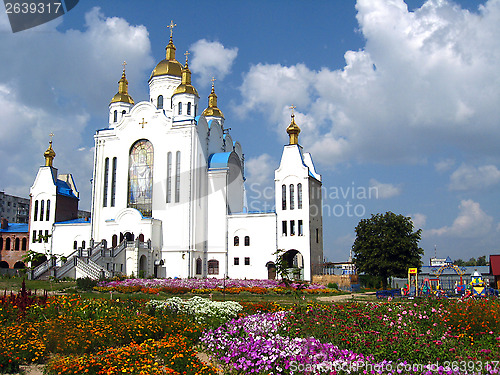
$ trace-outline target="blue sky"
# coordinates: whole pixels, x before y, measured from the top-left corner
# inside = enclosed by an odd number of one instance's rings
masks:
[[[54,131],[55,164],[61,173],[73,172],[81,194],[81,208],[89,208],[94,130],[106,127],[109,101],[116,92],[122,61],[126,59],[130,93],[136,102],[147,99],[147,80],[156,63],[163,59],[170,20],[178,24],[173,33],[179,62],[184,60],[183,52],[189,50],[193,82],[204,103],[210,91],[210,77],[215,76],[219,104],[233,137],[243,143],[249,196],[254,208],[266,208],[270,200],[261,196],[273,182],[273,170],[278,166],[290,116],[289,105],[296,105],[296,120],[302,131],[298,142],[311,153],[325,187],[324,254],[331,262],[347,260],[359,220],[376,213],[391,211],[412,217],[417,228],[423,228],[421,245],[425,250],[424,264],[437,248],[437,256],[466,259],[500,252],[500,206],[498,197],[500,180],[500,1],[405,1],[400,0],[316,1],[82,1],[64,17],[30,30],[12,34],[5,13],[0,14],[0,107],[2,111],[0,150],[3,167],[0,190],[27,197],[50,133]]]

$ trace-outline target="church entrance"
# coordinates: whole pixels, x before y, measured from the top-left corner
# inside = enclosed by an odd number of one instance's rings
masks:
[[[127,241],[134,241],[134,234],[129,232],[126,232],[124,235],[124,239]]]
[[[276,266],[274,262],[268,262],[266,265],[268,273],[268,278],[269,280],[273,280],[276,279]]]
[[[298,250],[292,249],[285,252],[282,256],[286,267],[288,271],[288,275],[293,279],[303,279],[303,267],[304,269],[303,260],[303,256]]]
[[[143,254],[140,258],[139,263],[139,277],[143,278],[146,277],[147,277],[147,257],[144,255]]]

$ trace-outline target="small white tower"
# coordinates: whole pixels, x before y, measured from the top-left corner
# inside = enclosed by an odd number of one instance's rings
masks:
[[[111,128],[114,128],[118,122],[120,122],[123,116],[124,115],[130,112],[130,110],[134,105],[134,101],[128,93],[128,82],[126,78],[125,72],[125,68],[126,62],[124,62],[122,76],[118,83],[119,85],[118,91],[112,99],[109,105],[109,124]]]
[[[172,104],[174,123],[180,121],[193,119],[198,115],[197,111],[198,109],[199,95],[196,89],[191,85],[191,73],[188,66],[188,58],[189,52],[186,51],[186,62],[184,67],[182,70],[182,80],[180,85],[175,90],[172,96]]]

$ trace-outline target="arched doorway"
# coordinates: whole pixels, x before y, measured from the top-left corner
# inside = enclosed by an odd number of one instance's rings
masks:
[[[134,234],[129,232],[126,232],[124,235],[124,237],[126,240],[127,241],[134,241]]]
[[[276,279],[276,266],[274,262],[268,262],[266,265],[267,270],[268,274],[268,278],[269,280],[273,280]]]
[[[141,232],[141,234],[139,234],[138,238],[140,242],[144,242],[144,236]]]
[[[35,267],[36,267],[41,264],[47,261],[47,257],[44,255],[40,254],[40,256],[36,257],[36,259],[31,262],[33,264],[30,266]]]
[[[298,250],[292,249],[287,251],[282,255],[284,262],[285,266],[288,270],[288,274],[294,279],[303,279],[304,275],[303,276],[303,271],[304,267],[302,254]]]
[[[139,277],[146,277],[147,275],[147,257],[144,255],[143,254],[140,258],[139,263]]]
[[[19,261],[15,263],[13,268],[16,269],[21,269],[26,268],[25,264],[23,262]]]
[[[0,261],[0,268],[8,269],[9,268],[9,264],[5,261]]]
[[[115,233],[112,237],[112,246],[113,248],[117,246],[118,244],[118,238],[116,234]]]

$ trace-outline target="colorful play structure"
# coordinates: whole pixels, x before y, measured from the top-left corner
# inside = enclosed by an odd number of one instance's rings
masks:
[[[498,295],[499,292],[487,286],[481,274],[476,270],[471,276],[471,282],[467,284],[462,283],[465,269],[462,269],[455,265],[451,264],[447,264],[440,267],[435,273],[435,278],[425,278],[422,283],[419,284],[418,279],[418,272],[417,268],[408,268],[408,282],[403,289],[402,287],[401,294],[404,296],[410,297],[427,296],[433,295],[438,296],[444,296],[448,294],[462,295],[476,297],[485,297],[493,295]],[[445,291],[440,284],[440,277],[445,270],[452,269],[460,276],[460,282],[456,281],[454,291],[449,290]]]

